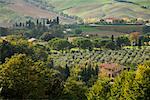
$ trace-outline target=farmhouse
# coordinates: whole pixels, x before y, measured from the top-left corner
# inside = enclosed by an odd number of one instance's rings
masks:
[[[115,63],[104,63],[100,65],[100,77],[106,77],[113,78],[119,74],[121,74],[119,73],[123,70],[123,66],[120,65]]]
[[[110,24],[112,24],[119,21],[119,19],[113,18],[106,18],[105,21],[106,22]]]
[[[28,42],[32,43],[37,41],[37,39],[33,38],[29,39],[28,38]]]

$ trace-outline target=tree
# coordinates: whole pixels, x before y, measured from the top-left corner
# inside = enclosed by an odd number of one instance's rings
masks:
[[[61,98],[68,100],[87,100],[86,95],[87,88],[83,82],[82,81],[78,81],[71,78],[67,78],[69,79],[65,82],[63,93],[63,97]]]
[[[9,31],[7,28],[0,27],[0,36],[4,36],[8,35]]]
[[[67,64],[66,64],[65,68],[65,72],[66,80],[70,75],[70,70]]]
[[[33,59],[35,60],[39,60],[46,61],[48,57],[48,55],[47,48],[45,46],[38,44],[34,44],[36,45],[33,45],[31,49],[32,49],[33,54],[29,55],[32,56]]]
[[[139,37],[140,33],[138,32],[132,32],[134,33],[130,33],[129,39],[132,45],[133,45],[134,42],[136,46],[138,43],[137,44]]]
[[[136,73],[135,80],[138,85],[137,86],[135,89],[139,95],[136,95],[136,96],[138,100],[149,100],[150,98],[150,94],[149,96],[150,92],[149,89],[150,91],[150,62],[146,62],[145,64],[141,65],[139,65],[137,70]]]
[[[111,95],[110,99],[113,100],[149,100],[150,98],[149,94],[150,94],[150,66],[149,68],[150,64],[149,62],[146,63],[142,65],[139,65],[137,71],[133,72],[135,71],[124,71],[122,74],[115,78],[114,83],[112,86],[111,91]]]
[[[114,42],[114,35],[112,35],[111,38],[112,42]]]
[[[150,26],[146,26],[146,24],[143,29],[144,34],[145,33],[149,33],[150,31]]]
[[[80,48],[83,49],[92,49],[93,48],[93,44],[90,39],[84,38],[77,38],[77,39],[73,41],[73,42],[75,46]]]
[[[54,38],[56,36],[54,34],[47,32],[46,32],[42,34],[40,38],[41,40],[48,41]]]
[[[1,92],[1,96],[5,98],[3,99],[34,99],[45,98],[50,97],[55,95],[56,97],[60,94],[61,88],[60,86],[61,82],[55,83],[56,80],[55,77],[56,76],[58,72],[51,69],[44,64],[45,63],[41,61],[33,62],[33,60],[24,54],[19,54],[13,56],[4,63],[5,64],[0,65],[0,87],[2,88]],[[46,93],[48,92],[46,91],[54,91],[52,92]]]
[[[68,49],[72,46],[71,45],[67,40],[58,38],[55,38],[49,41],[49,43],[50,47],[55,50],[61,50]]]
[[[138,47],[141,48],[142,44],[142,40],[143,39],[139,38],[138,43]]]
[[[80,29],[76,29],[75,32],[77,34],[81,34],[82,32],[82,30]]]
[[[93,40],[94,47],[99,48],[101,47],[101,39],[99,38],[97,38]]]
[[[116,40],[117,46],[121,47],[124,46],[130,45],[130,42],[128,38],[124,36],[120,36],[122,37],[118,37]]]
[[[117,46],[114,42],[108,42],[107,44],[106,42],[105,48],[111,49],[114,50],[118,47]]]
[[[103,47],[109,42],[111,42],[111,40],[106,39],[102,39],[104,40],[101,40],[99,45]]]
[[[135,86],[136,88],[135,78],[134,80],[135,75],[134,72],[131,71],[129,72],[126,71],[124,72],[120,75],[116,77],[113,84],[111,88],[111,95],[109,99],[112,100],[137,100],[136,97],[136,93],[137,93],[134,89]]]
[[[95,70],[92,65],[90,64],[92,63],[89,63],[86,68],[82,69],[80,76],[81,74],[81,79],[84,80],[82,81],[86,83],[86,85],[91,86],[92,86],[95,81],[96,79],[97,81],[98,76],[96,67]]]
[[[109,96],[110,96],[110,92],[111,84],[109,82],[111,81],[109,80],[105,79],[107,80],[97,80],[97,82],[94,82],[96,83],[92,86],[87,94],[87,96],[88,100],[108,100]]]
[[[3,40],[4,41],[0,42],[0,62],[4,63],[5,62],[5,58],[10,57],[12,57],[10,56],[14,53],[12,49],[13,49],[11,44],[7,41]]]

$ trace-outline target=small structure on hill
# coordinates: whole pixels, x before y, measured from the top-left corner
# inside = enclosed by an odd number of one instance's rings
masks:
[[[113,78],[121,73],[122,70],[124,70],[124,67],[118,64],[114,63],[102,63],[104,64],[100,64],[100,75],[99,73],[100,77],[106,77]]]
[[[106,22],[109,24],[111,24],[116,23],[120,21],[120,19],[114,18],[106,18],[105,21]]]
[[[32,43],[37,41],[37,39],[33,38],[29,39],[28,38],[28,42]]]
[[[113,79],[121,73],[122,71],[127,70],[128,71],[132,69],[129,67],[123,66],[119,64],[115,63],[102,63],[101,65],[100,63],[100,68],[99,75],[101,78],[106,77]],[[137,68],[133,69],[136,70],[136,69]]]

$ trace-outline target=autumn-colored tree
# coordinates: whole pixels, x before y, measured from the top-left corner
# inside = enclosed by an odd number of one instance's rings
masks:
[[[133,45],[134,42],[136,46],[137,45],[140,33],[138,32],[133,32],[131,33],[130,34],[129,39],[132,45]]]

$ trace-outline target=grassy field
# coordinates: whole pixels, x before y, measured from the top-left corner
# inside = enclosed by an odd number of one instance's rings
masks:
[[[79,28],[80,29],[84,32],[81,34],[86,35],[92,35],[105,36],[109,36],[113,35],[117,37],[121,35],[128,34],[135,31],[142,33],[143,33],[143,27],[145,26],[141,25],[102,25],[94,27],[90,26],[81,25]]]

